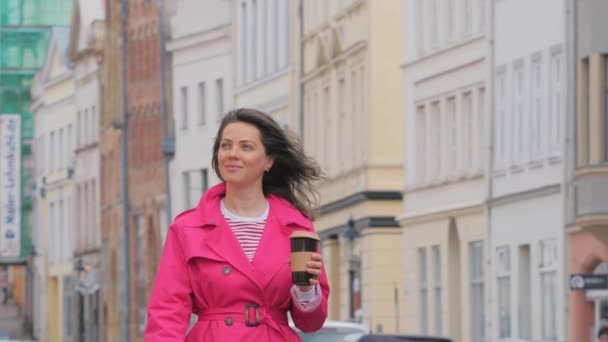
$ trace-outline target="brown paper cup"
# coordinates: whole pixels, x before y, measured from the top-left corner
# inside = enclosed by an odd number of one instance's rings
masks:
[[[299,231],[294,233],[290,236],[291,244],[291,258],[292,280],[293,284],[300,285],[310,285],[310,280],[313,276],[306,271],[307,268],[306,263],[311,260],[311,255],[317,252],[319,240],[319,236],[315,233],[309,232]]]

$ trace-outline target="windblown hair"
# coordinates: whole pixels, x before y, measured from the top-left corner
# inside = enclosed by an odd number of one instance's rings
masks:
[[[309,218],[313,220],[317,199],[317,194],[314,188],[314,182],[321,179],[322,175],[318,163],[312,158],[307,156],[300,141],[294,133],[282,127],[269,115],[257,110],[245,108],[230,111],[222,120],[213,147],[212,167],[219,178],[223,180],[219,170],[218,155],[219,147],[223,132],[226,126],[231,123],[240,122],[251,124],[258,128],[266,154],[274,160],[273,165],[268,172],[264,173],[262,184],[264,195],[272,194],[279,196],[287,200],[296,208]]]

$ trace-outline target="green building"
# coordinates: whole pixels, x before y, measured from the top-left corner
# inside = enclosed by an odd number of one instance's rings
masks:
[[[71,18],[72,0],[0,0],[0,114],[19,114],[21,118],[21,198],[20,212],[21,240],[20,256],[16,258],[9,258],[0,256],[0,264],[23,263],[32,252],[31,229],[31,215],[33,184],[32,141],[34,133],[33,116],[30,110],[30,87],[32,79],[36,72],[44,62],[51,29],[54,26],[69,26]]]

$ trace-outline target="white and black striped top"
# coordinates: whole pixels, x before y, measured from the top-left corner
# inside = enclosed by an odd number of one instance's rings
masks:
[[[266,209],[261,216],[252,218],[239,216],[231,212],[226,208],[223,199],[221,202],[221,211],[234,233],[249,261],[252,261],[260,241],[263,234],[269,211],[269,203],[266,204]]]

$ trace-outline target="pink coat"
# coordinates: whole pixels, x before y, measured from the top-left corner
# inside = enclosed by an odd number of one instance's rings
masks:
[[[186,211],[177,217],[169,230],[150,299],[145,337],[146,342],[172,341],[300,341],[299,337],[288,325],[287,311],[290,311],[294,324],[304,332],[312,332],[321,328],[327,316],[328,281],[323,268],[320,280],[322,302],[314,312],[302,312],[292,303],[289,235],[296,230],[314,231],[312,223],[286,200],[270,194],[267,198],[270,208],[265,230],[253,260],[248,260],[235,236],[220,212],[220,200],[225,192],[225,184],[220,184],[207,191],[196,208]],[[189,334],[185,337],[191,312],[199,315],[199,319]]]

